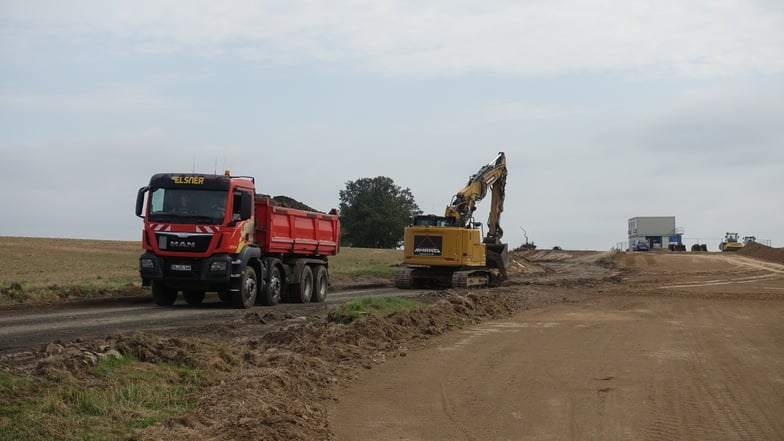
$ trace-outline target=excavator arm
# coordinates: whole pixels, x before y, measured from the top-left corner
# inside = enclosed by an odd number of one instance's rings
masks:
[[[451,219],[455,226],[468,227],[476,207],[476,203],[484,199],[488,191],[491,190],[491,204],[488,222],[488,232],[484,240],[485,243],[499,243],[503,235],[503,231],[499,225],[500,215],[504,208],[505,189],[507,174],[506,160],[504,152],[499,152],[498,156],[492,161],[483,167],[476,173],[470,177],[468,183],[454,196],[450,205],[446,207],[445,217]]]

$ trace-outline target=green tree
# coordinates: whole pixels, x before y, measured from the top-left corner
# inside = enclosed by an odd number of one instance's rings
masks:
[[[347,181],[345,190],[339,191],[340,202],[342,233],[343,243],[348,246],[371,248],[395,248],[402,242],[405,228],[408,224],[411,215],[422,214],[409,188],[403,189],[395,184],[391,178],[379,176],[375,178],[362,178],[355,181]]]

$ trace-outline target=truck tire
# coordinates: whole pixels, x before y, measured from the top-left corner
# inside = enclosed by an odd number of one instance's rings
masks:
[[[187,304],[192,305],[198,305],[202,303],[205,297],[205,292],[196,290],[189,290],[187,291],[183,291],[183,296]]]
[[[302,268],[299,280],[298,288],[296,292],[291,294],[292,301],[295,303],[310,303],[313,292],[313,287],[314,283],[313,278],[313,274],[310,266],[306,265]]]
[[[177,296],[177,290],[165,286],[165,284],[161,281],[154,280],[152,283],[152,295],[155,303],[160,306],[170,306],[174,304],[176,300]]]
[[[314,280],[313,294],[311,301],[319,303],[324,302],[327,296],[328,286],[328,274],[326,268],[322,265],[316,265],[313,267],[315,271]]]
[[[259,297],[260,303],[265,306],[273,306],[279,303],[281,300],[283,281],[281,275],[280,268],[276,265],[272,265],[268,282],[265,290]]]
[[[242,309],[246,309],[250,308],[254,305],[257,294],[258,286],[256,272],[251,266],[247,266],[243,272],[241,279],[240,287],[239,291],[233,293],[233,305],[237,308]]]

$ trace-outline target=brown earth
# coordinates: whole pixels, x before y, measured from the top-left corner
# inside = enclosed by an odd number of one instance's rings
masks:
[[[299,210],[323,213],[323,211],[316,210],[308,205],[288,196],[282,195],[271,197],[268,195],[261,194],[257,194],[256,197],[259,198],[263,198],[267,197],[270,198],[271,205],[280,207],[297,209]]]
[[[784,248],[773,248],[754,242],[750,242],[743,247],[738,253],[745,256],[754,257],[773,262],[784,264]]]
[[[212,372],[211,381],[192,396],[198,406],[184,415],[135,433],[133,440],[179,440],[450,439],[649,439],[653,440],[784,439],[784,352],[784,326],[780,319],[784,309],[784,267],[737,254],[701,253],[603,253],[580,251],[530,250],[515,253],[508,283],[493,290],[454,290],[431,292],[415,297],[427,305],[422,309],[346,324],[326,308],[313,308],[295,315],[273,308],[258,308],[242,313],[226,325],[175,330],[170,338],[144,334],[119,335],[97,340],[52,343],[20,355],[0,355],[0,368],[45,379],[91,385],[98,381],[86,368],[100,358],[132,354],[145,363],[179,363]]]
[[[784,440],[784,324],[784,267],[735,254],[705,253],[619,253],[612,260],[621,273],[615,284],[578,278],[575,284],[552,278],[580,267],[585,275],[593,271],[587,256],[574,255],[564,260],[562,255],[542,255],[554,271],[541,277],[568,288],[568,301],[516,313],[507,318],[481,323],[432,339],[425,350],[411,352],[363,374],[339,395],[340,399],[328,409],[331,431],[338,440],[611,440]]]

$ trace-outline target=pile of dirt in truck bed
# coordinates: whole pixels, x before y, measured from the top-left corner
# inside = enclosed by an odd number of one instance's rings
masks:
[[[784,264],[784,248],[773,248],[754,242],[750,242],[743,247],[738,253],[745,256],[753,257],[777,263]]]
[[[290,197],[284,195],[280,195],[272,197],[268,195],[261,194],[257,194],[255,198],[270,198],[272,205],[280,207],[297,209],[299,210],[316,212],[320,213],[324,213],[323,211],[317,210],[305,204]]]

